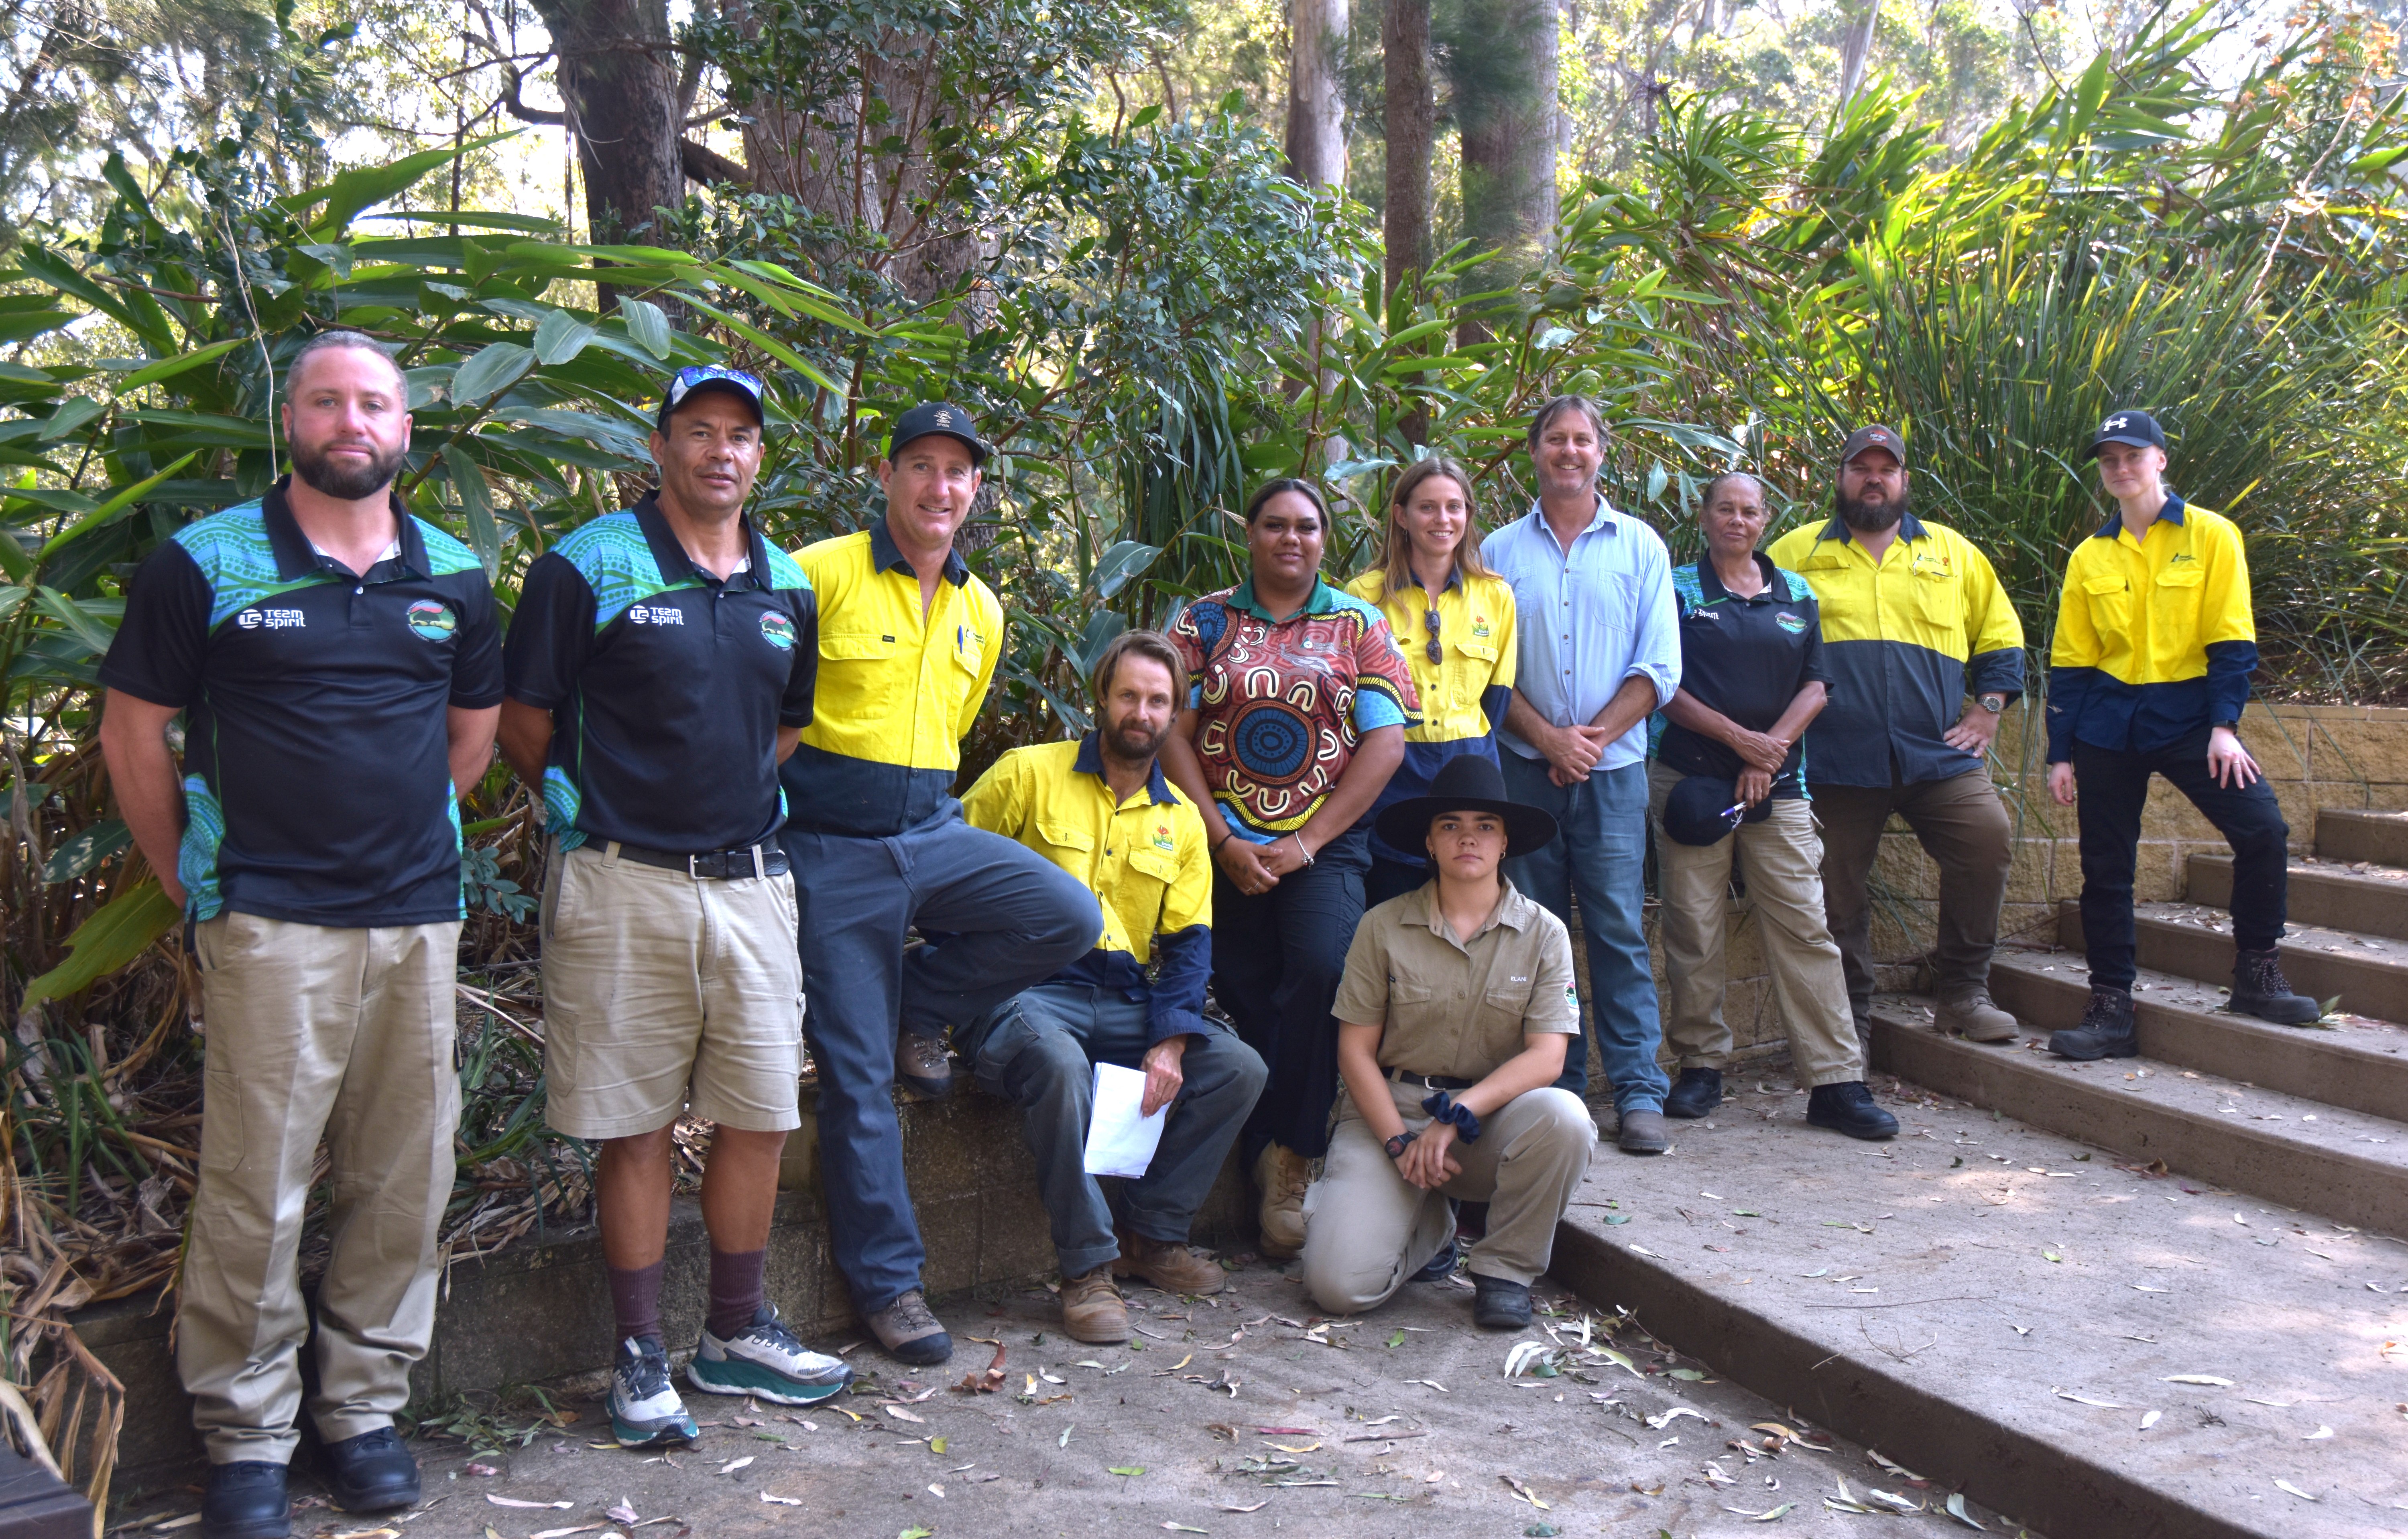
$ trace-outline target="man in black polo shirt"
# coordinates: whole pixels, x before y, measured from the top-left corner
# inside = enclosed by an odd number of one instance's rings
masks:
[[[337,331],[316,337],[291,362],[281,421],[294,472],[258,499],[192,523],[146,559],[132,581],[124,620],[100,673],[108,692],[101,739],[122,813],[167,895],[183,905],[198,962],[206,1051],[201,1156],[179,1301],[178,1363],[212,1464],[199,1530],[206,1539],[279,1539],[290,1531],[285,1477],[304,1394],[297,1351],[310,1330],[295,1260],[316,1148],[322,1134],[331,1161],[330,1254],[317,1302],[319,1385],[309,1402],[341,1507],[365,1513],[415,1503],[419,1471],[392,1427],[434,1324],[437,1226],[452,1186],[460,1090],[452,1057],[463,876],[454,792],[479,781],[489,762],[502,683],[494,598],[473,554],[406,511],[391,484],[410,443],[407,387],[394,363],[364,334]],[[187,716],[181,777],[164,734],[179,712]]]
[[[1650,775],[1651,808],[1656,823],[1662,908],[1659,927],[1671,1004],[1664,1037],[1679,1057],[1679,1076],[1663,1107],[1667,1117],[1702,1118],[1721,1103],[1721,1072],[1734,1043],[1724,1018],[1726,911],[1735,857],[1743,867],[1798,1082],[1809,1091],[1808,1122],[1864,1139],[1894,1137],[1897,1120],[1870,1100],[1839,951],[1828,929],[1820,875],[1821,845],[1807,799],[1799,740],[1828,698],[1819,613],[1813,590],[1756,549],[1768,519],[1762,486],[1754,477],[1733,471],[1707,483],[1699,515],[1708,558],[1672,571],[1682,649],[1681,687],[1663,709],[1664,725]]]
[[[662,484],[632,507],[580,526],[530,567],[508,640],[503,749],[525,783],[541,786],[552,843],[542,911],[549,1124],[563,1133],[601,1142],[596,1205],[617,1328],[609,1406],[618,1441],[630,1447],[693,1439],[696,1426],[669,1383],[659,1302],[672,1187],[672,1126],[683,1112],[717,1124],[701,1196],[711,1248],[709,1311],[687,1381],[702,1391],[805,1404],[838,1392],[852,1377],[842,1361],[803,1348],[766,1300],[764,1266],[785,1133],[797,1126],[802,1001],[794,883],[776,836],[784,817],[777,770],[811,717],[817,650],[816,600],[802,568],[767,544],[742,511],[762,461],[761,383],[739,370],[693,367],[672,381],[650,442]]]

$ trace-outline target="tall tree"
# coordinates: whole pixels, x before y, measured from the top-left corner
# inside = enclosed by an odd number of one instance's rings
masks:
[[[662,243],[653,231],[661,222],[655,209],[677,209],[684,200],[682,122],[685,103],[678,49],[670,35],[666,0],[531,0],[550,32],[564,111],[556,115],[525,108],[517,102],[513,79],[511,109],[524,119],[565,122],[576,145],[593,241]]]
[[[1385,197],[1383,209],[1386,288],[1396,293],[1407,272],[1424,267],[1429,257],[1431,212],[1431,157],[1436,101],[1430,67],[1431,17],[1429,0],[1385,0],[1383,18],[1384,86]]]
[[[1447,57],[1454,113],[1460,134],[1464,235],[1478,245],[1498,252],[1517,268],[1533,261],[1555,225],[1557,212],[1556,166],[1558,137],[1558,20],[1555,0],[1456,0],[1448,16]]]
[[[1349,0],[1289,0],[1290,59],[1285,144],[1289,173],[1297,181],[1312,187],[1342,185],[1346,156],[1343,130],[1343,99],[1340,74],[1349,23]]]
[[[1862,16],[1851,18],[1842,44],[1841,79],[1838,106],[1842,109],[1853,100],[1862,84],[1879,17],[1880,0],[1862,0]]]

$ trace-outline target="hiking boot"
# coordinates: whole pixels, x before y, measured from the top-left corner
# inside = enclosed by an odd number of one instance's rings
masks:
[[[1532,1319],[1532,1305],[1528,1285],[1478,1273],[1472,1275],[1475,1291],[1473,1310],[1475,1324],[1482,1329],[1506,1330],[1527,1329]]]
[[[913,1090],[929,1099],[943,1099],[952,1089],[953,1078],[946,1042],[942,1038],[908,1030],[899,1033],[896,1050],[896,1076]]]
[[[1082,1343],[1114,1345],[1131,1338],[1127,1310],[1113,1279],[1111,1267],[1107,1265],[1063,1282],[1060,1293],[1063,1331]]]
[[[1664,1116],[1694,1120],[1709,1115],[1718,1108],[1723,1100],[1722,1074],[1717,1069],[1687,1068],[1680,1071],[1678,1080],[1668,1096],[1662,1109]]]
[[[2229,1009],[2280,1025],[2308,1025],[2319,1019],[2323,1013],[2316,1000],[2293,992],[2280,966],[2278,953],[2272,950],[2236,953]]]
[[[1408,1281],[1419,1283],[1442,1282],[1451,1277],[1457,1263],[1459,1248],[1455,1238],[1451,1237],[1429,1260],[1410,1277]]]
[[[883,1309],[866,1316],[866,1321],[887,1354],[901,1362],[918,1367],[947,1362],[953,1353],[949,1335],[928,1308],[922,1290],[915,1288],[904,1293]]]
[[[764,1302],[747,1328],[724,1340],[705,1327],[698,1347],[685,1373],[690,1384],[702,1392],[723,1395],[748,1395],[784,1404],[810,1404],[836,1394],[853,1380],[853,1369],[839,1359],[808,1350],[780,1318],[774,1306]]]
[[[285,1465],[260,1461],[236,1461],[211,1465],[202,1504],[201,1539],[288,1539],[290,1532],[290,1503]]]
[[[1168,1293],[1196,1296],[1215,1294],[1226,1285],[1226,1273],[1211,1257],[1199,1254],[1182,1243],[1164,1241],[1124,1231],[1117,1236],[1122,1255],[1109,1266],[1115,1277],[1136,1276]]]
[[[664,1345],[657,1338],[627,1338],[622,1341],[614,1362],[608,1402],[614,1436],[622,1447],[637,1448],[695,1441],[699,1434],[697,1426],[672,1387]]]
[[[1670,1149],[1670,1140],[1663,1113],[1655,1110],[1634,1109],[1621,1113],[1617,1135],[1617,1146],[1623,1153],[1636,1155],[1659,1155]]]
[[[1899,1130],[1897,1118],[1875,1103],[1867,1086],[1862,1082],[1844,1082],[1813,1087],[1805,1118],[1813,1126],[1828,1129],[1861,1140],[1884,1140],[1895,1137]]]
[[[348,1513],[361,1514],[382,1512],[416,1504],[421,1494],[420,1467],[391,1426],[322,1446],[322,1451],[328,1472],[328,1485],[336,1505]]]
[[[1984,990],[1976,990],[1956,1000],[1941,1001],[1935,1013],[1935,1027],[1942,1034],[1961,1033],[1967,1040],[1978,1043],[2000,1043],[2014,1041],[2021,1028],[2016,1017],[1995,1005]]]
[[[2048,1042],[2050,1053],[2077,1061],[2107,1057],[2131,1057],[2139,1056],[2132,997],[2128,990],[2093,984],[2085,1014],[2077,1028],[2053,1032]]]
[[[1258,1247],[1264,1255],[1278,1259],[1292,1259],[1301,1253],[1307,1230],[1301,1206],[1312,1175],[1309,1158],[1275,1143],[1267,1145],[1254,1162],[1254,1175],[1260,1191]]]

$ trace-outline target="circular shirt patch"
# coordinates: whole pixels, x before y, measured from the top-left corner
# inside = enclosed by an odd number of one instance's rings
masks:
[[[1260,785],[1290,784],[1298,780],[1313,762],[1314,729],[1304,713],[1282,699],[1250,701],[1232,722],[1229,739],[1236,761],[1250,780]]]
[[[421,600],[411,604],[406,611],[406,622],[414,634],[428,640],[438,641],[450,638],[455,630],[456,623],[454,615],[445,604],[430,600]]]
[[[1802,616],[1784,611],[1776,614],[1776,622],[1780,627],[1794,634],[1802,632],[1806,627],[1806,622]]]
[[[765,640],[781,651],[791,651],[796,643],[796,626],[786,615],[776,613],[763,614],[760,623],[760,628]]]

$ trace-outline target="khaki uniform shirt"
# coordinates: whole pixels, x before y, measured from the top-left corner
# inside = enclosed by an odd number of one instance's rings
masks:
[[[1498,909],[1468,943],[1457,939],[1437,908],[1435,883],[1380,905],[1365,915],[1352,943],[1332,1012],[1340,1022],[1385,1027],[1376,1059],[1383,1069],[1478,1081],[1524,1050],[1526,1033],[1579,1034],[1579,1007],[1572,956],[1565,925],[1507,882]]]

